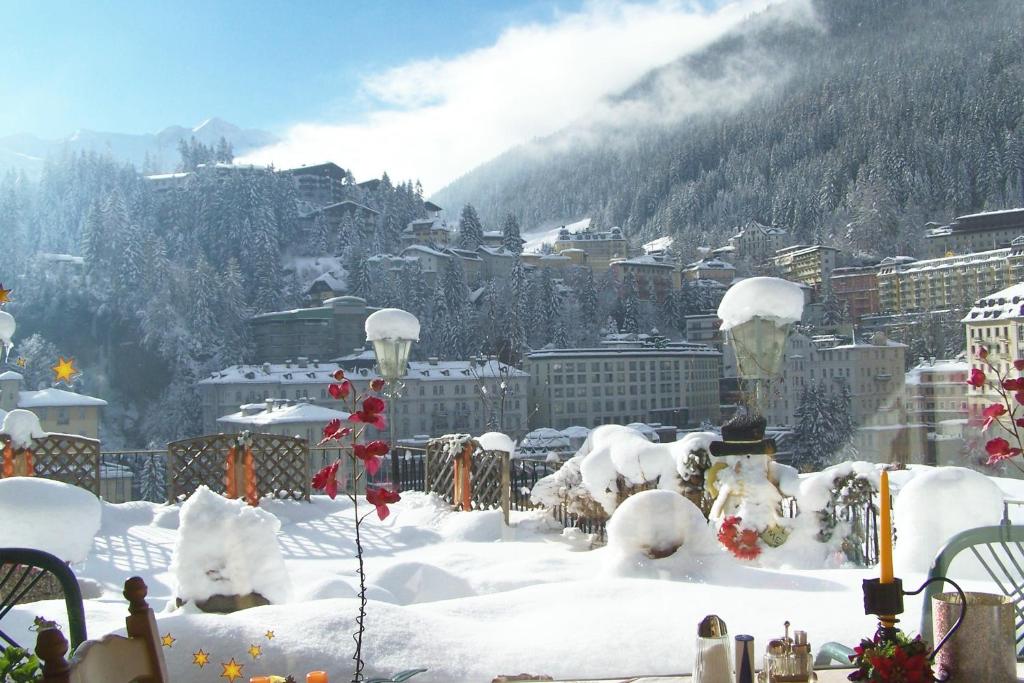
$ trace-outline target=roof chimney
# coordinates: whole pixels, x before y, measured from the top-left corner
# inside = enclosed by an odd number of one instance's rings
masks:
[[[271,372],[271,364],[269,363],[263,363],[262,368],[263,373],[269,375]]]
[[[430,365],[434,365],[435,366],[439,364],[439,358],[435,356],[427,358]]]
[[[297,359],[297,368],[303,369],[308,367],[308,357],[299,356]]]
[[[274,408],[274,401],[271,397],[264,400],[265,406],[265,410],[268,412],[272,412]]]

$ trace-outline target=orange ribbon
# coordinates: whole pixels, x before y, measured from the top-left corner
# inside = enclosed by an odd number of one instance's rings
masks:
[[[249,504],[254,507],[258,505],[258,494],[256,482],[254,460],[252,449],[246,446],[244,457],[244,469],[246,496]]]
[[[9,441],[5,443],[3,450],[3,457],[2,474],[4,478],[8,478],[14,476],[14,462],[13,449],[11,444]]]
[[[235,463],[236,447],[232,445],[228,451],[226,462],[226,470],[225,493],[226,497],[232,499],[237,498]]]
[[[237,462],[238,452],[236,446],[230,446],[227,456],[225,479],[225,494],[227,498],[236,499],[243,493],[248,503],[252,506],[258,506],[258,492],[255,473],[254,457],[251,447],[246,447],[243,455],[242,470],[243,477],[240,482],[238,475]],[[240,485],[244,488],[244,492],[239,491]]]
[[[35,475],[34,470],[34,455],[32,450],[28,449],[24,450],[25,464],[25,470],[24,476],[28,476],[31,477]]]

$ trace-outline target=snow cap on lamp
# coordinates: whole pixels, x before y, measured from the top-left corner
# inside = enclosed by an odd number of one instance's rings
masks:
[[[386,308],[375,312],[368,317],[365,322],[366,340],[371,342],[385,340],[402,340],[419,341],[420,324],[416,316],[404,310],[392,308]]]

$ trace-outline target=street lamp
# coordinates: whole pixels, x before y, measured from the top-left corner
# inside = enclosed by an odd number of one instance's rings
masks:
[[[741,380],[754,383],[755,393],[753,400],[747,399],[748,407],[755,413],[761,413],[767,400],[769,383],[780,375],[787,337],[793,324],[802,318],[804,295],[799,285],[779,278],[757,277],[743,280],[726,291],[718,310],[718,316],[722,321],[721,330],[726,333],[736,355],[737,371]]]
[[[403,393],[405,386],[401,380],[405,376],[412,343],[419,340],[420,325],[418,319],[407,311],[391,308],[387,308],[375,312],[366,318],[365,327],[366,337],[373,345],[379,371],[385,382],[383,393],[388,400],[389,439],[391,451],[392,480],[396,488],[398,487],[399,461],[397,446],[395,439],[395,410],[394,405]]]

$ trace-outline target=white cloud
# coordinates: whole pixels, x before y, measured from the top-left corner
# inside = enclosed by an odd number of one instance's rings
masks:
[[[362,88],[381,105],[355,124],[300,123],[287,130],[280,143],[247,155],[245,163],[271,163],[284,167],[330,159],[353,170],[358,179],[375,177],[385,170],[395,179],[421,178],[428,193],[517,144],[551,133],[596,110],[605,96],[622,91],[648,71],[704,46],[748,15],[765,7],[770,0],[733,0],[711,11],[684,0],[666,0],[644,4],[595,1],[577,13],[562,15],[551,23],[508,27],[493,45],[444,60],[417,61],[368,77]]]

